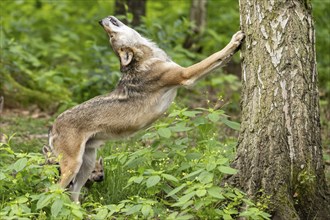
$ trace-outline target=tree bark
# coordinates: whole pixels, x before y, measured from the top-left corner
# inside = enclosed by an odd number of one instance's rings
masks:
[[[241,103],[242,113],[241,128],[238,142],[237,155],[234,165],[239,170],[238,183],[249,195],[256,200],[266,201],[270,197],[269,207],[274,219],[330,219],[329,195],[325,179],[320,133],[320,127],[315,46],[315,39],[314,26],[311,13],[311,2],[306,0],[274,0],[264,1],[240,0],[241,26],[246,35],[245,43],[242,48],[242,98]]]
[[[132,13],[133,17],[133,19],[131,23],[130,23],[133,27],[137,26],[141,24],[141,17],[146,15],[146,1],[148,0],[116,0],[115,3],[115,15],[126,15],[128,11],[129,12]],[[121,20],[126,24],[129,22],[125,19]],[[127,5],[127,9],[126,7]]]
[[[206,24],[206,20],[207,12],[206,8],[207,0],[191,0],[190,15],[190,20],[193,24],[192,30],[192,34],[188,35],[185,40],[183,47],[187,49],[192,48],[192,46],[198,42],[205,28]],[[197,51],[201,51],[200,47],[194,50]]]

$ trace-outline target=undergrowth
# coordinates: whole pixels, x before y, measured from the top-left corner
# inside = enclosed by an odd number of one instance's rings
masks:
[[[72,203],[67,192],[59,188],[56,182],[58,178],[58,171],[56,166],[42,165],[44,158],[40,153],[15,153],[11,148],[12,137],[8,137],[6,143],[0,143],[0,196],[0,219],[7,219],[173,219],[235,219],[242,216],[252,219],[269,219],[270,215],[265,212],[266,204],[256,205],[241,191],[223,182],[223,176],[236,174],[238,171],[229,166],[235,154],[235,142],[221,136],[221,131],[226,125],[235,130],[239,128],[239,124],[229,120],[222,110],[208,109],[197,109],[192,111],[175,107],[167,117],[150,128],[146,132],[138,134],[136,138],[122,142],[110,142],[98,152],[104,157],[105,181],[101,183],[94,183],[91,189],[82,191],[81,205]]]

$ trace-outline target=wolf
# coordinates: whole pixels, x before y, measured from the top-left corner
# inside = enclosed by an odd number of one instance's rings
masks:
[[[103,159],[104,158],[100,157],[99,158],[96,162],[94,168],[87,181],[85,185],[87,188],[95,182],[102,182],[104,180],[104,176]]]
[[[98,22],[108,35],[111,46],[120,63],[121,77],[116,87],[111,93],[95,97],[64,112],[57,117],[50,131],[49,144],[56,156],[60,155],[60,167],[61,173],[60,186],[66,188],[72,181],[73,185],[70,190],[72,200],[78,202],[80,191],[94,168],[96,157],[96,150],[107,140],[125,138],[130,136],[142,129],[146,128],[163,115],[175,98],[177,90],[180,86],[190,86],[207,74],[227,63],[240,46],[244,37],[244,33],[240,31],[234,34],[230,42],[220,51],[213,54],[200,62],[188,67],[183,67],[171,60],[164,51],[151,41],[142,36],[136,31],[129,27],[113,16],[109,16]]]

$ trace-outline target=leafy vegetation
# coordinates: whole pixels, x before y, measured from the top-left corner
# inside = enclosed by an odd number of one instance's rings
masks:
[[[15,136],[2,139],[0,146],[0,219],[83,219],[101,219],[114,217],[120,219],[140,218],[151,219],[234,219],[241,215],[251,219],[267,219],[267,198],[255,203],[251,202],[243,192],[224,183],[224,178],[237,172],[228,165],[234,159],[238,124],[227,117],[224,110],[237,118],[239,111],[239,95],[240,91],[239,72],[229,72],[237,75],[223,74],[224,70],[220,70],[198,84],[194,90],[189,92],[189,100],[186,90],[179,91],[181,98],[171,109],[168,116],[146,131],[141,133],[131,140],[122,142],[109,142],[99,153],[104,157],[106,177],[104,182],[95,184],[83,196],[81,205],[71,203],[67,193],[54,184],[59,176],[56,166],[42,166],[43,158],[40,153],[41,147],[46,141],[47,127],[52,124],[53,118],[33,118],[17,116],[4,116],[0,118],[1,133]],[[5,96],[5,105],[9,107],[39,108],[57,114],[74,105],[97,95],[107,93],[113,89],[120,75],[118,62],[109,45],[107,37],[97,23],[99,19],[113,13],[114,1],[82,1],[4,0],[0,2],[1,20],[0,41],[1,49],[0,94]],[[186,1],[147,1],[147,15],[137,30],[145,36],[153,40],[171,56],[173,60],[184,66],[190,65],[223,47],[239,28],[238,3],[230,0],[214,1],[208,0],[207,28],[199,42],[202,48],[202,53],[196,53],[186,49],[182,45],[192,26],[188,18],[190,2]],[[323,135],[323,142],[326,150],[330,149],[329,125],[330,116],[328,110],[330,93],[329,66],[329,30],[328,26],[330,2],[313,1],[317,40],[317,53],[320,88]],[[330,157],[326,153],[325,158],[329,163]],[[236,55],[234,62],[240,60]],[[185,109],[181,103],[190,108]]]
[[[67,193],[54,184],[59,175],[56,166],[42,165],[44,159],[40,153],[15,153],[11,148],[11,136],[6,143],[0,143],[1,159],[0,180],[0,206],[1,210],[0,215],[1,219],[27,218],[46,219],[66,218],[80,219],[84,218],[101,219],[112,217],[125,219],[129,217],[151,219],[157,218],[164,219],[191,219],[195,218],[228,219],[234,219],[239,216],[243,216],[253,219],[267,219],[271,216],[264,211],[267,205],[255,204],[247,198],[245,194],[239,190],[228,185],[221,185],[223,178],[227,175],[236,174],[237,171],[228,165],[235,155],[235,141],[221,136],[221,131],[225,125],[235,129],[239,129],[239,124],[229,120],[222,110],[208,109],[198,109],[191,111],[175,107],[167,117],[149,129],[147,133],[142,133],[135,139],[129,141],[108,143],[100,153],[104,155],[106,180],[102,183],[95,183],[90,191],[83,196],[81,206],[71,203]]]

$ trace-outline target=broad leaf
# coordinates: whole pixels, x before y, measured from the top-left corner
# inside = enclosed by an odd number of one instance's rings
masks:
[[[148,178],[146,182],[147,189],[148,188],[149,188],[156,185],[161,179],[160,176],[152,176]]]
[[[58,199],[56,200],[55,200],[51,207],[51,212],[53,217],[57,217],[63,206],[63,200],[59,199]]]
[[[26,167],[28,160],[27,158],[23,158],[19,159],[19,160],[15,162],[11,168],[15,170],[17,172],[21,171],[22,170]]]
[[[182,186],[177,187],[171,191],[170,191],[166,197],[167,197],[171,196],[175,194],[181,190],[187,185],[185,184],[180,185]]]
[[[225,199],[225,198],[221,193],[220,188],[216,186],[209,188],[207,191],[208,194],[213,197],[219,199]]]
[[[161,174],[161,176],[168,180],[176,182],[178,182],[178,179],[175,177],[171,175],[167,174]]]
[[[168,128],[161,128],[157,130],[157,133],[162,137],[166,138],[170,138],[171,136],[171,130]]]
[[[235,130],[239,131],[240,129],[240,124],[236,122],[231,121],[227,120],[229,119],[223,118],[220,120],[229,127]]]
[[[219,166],[218,169],[219,171],[225,174],[230,174],[234,175],[232,174],[237,174],[238,170],[235,169],[227,166]]]
[[[52,196],[53,195],[47,195],[49,196],[42,195],[44,196],[41,196],[37,203],[37,205],[36,209],[39,210],[37,209],[41,209],[49,204],[51,200]]]

